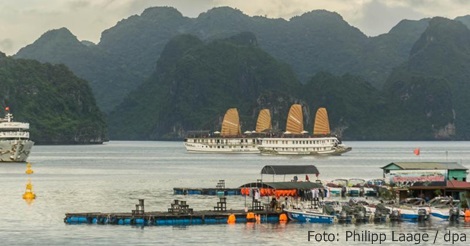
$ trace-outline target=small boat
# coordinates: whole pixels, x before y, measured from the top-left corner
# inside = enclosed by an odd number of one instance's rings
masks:
[[[329,224],[334,223],[336,216],[332,215],[327,215],[323,213],[322,209],[284,209],[288,216],[290,220],[306,223],[324,223]]]
[[[431,219],[434,220],[444,220],[455,221],[459,220],[459,218],[464,216],[464,212],[459,209],[459,205],[460,201],[456,200],[451,199],[453,198],[447,197],[436,197],[429,201],[428,203],[430,207],[430,211]]]
[[[378,196],[380,187],[386,186],[385,185],[385,180],[383,179],[369,179],[371,180],[367,180],[365,184],[364,183],[365,194],[363,195],[371,197],[372,196]]]
[[[402,220],[400,216],[399,210],[393,207],[390,207],[385,204],[381,203],[378,204],[369,206],[374,214],[374,220],[377,221],[383,222],[384,221],[400,221]]]
[[[365,195],[365,191],[364,186],[366,182],[364,179],[362,179],[352,178],[348,180],[348,195],[352,197],[361,197]]]
[[[369,205],[369,203],[363,200],[359,200],[355,198],[351,198],[348,203],[343,204],[342,209],[340,215],[340,219],[344,218],[351,217],[351,222],[369,222],[374,221],[375,209]]]
[[[401,202],[400,202],[399,206],[389,208],[393,211],[393,210],[397,210],[399,213],[401,219],[405,221],[414,221],[412,222],[428,220],[430,216],[430,210],[429,206],[425,205],[425,203],[424,199],[418,198],[408,198]]]
[[[348,179],[336,179],[327,183],[326,185],[328,192],[331,197],[345,197],[347,192]]]

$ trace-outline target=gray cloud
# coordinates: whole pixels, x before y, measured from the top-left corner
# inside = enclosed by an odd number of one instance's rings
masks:
[[[0,51],[5,53],[7,54],[12,52],[14,47],[13,42],[12,40],[7,38],[7,39],[0,40]]]
[[[0,1],[0,32],[4,41],[0,46],[8,54],[12,54],[22,47],[33,42],[46,31],[57,28],[66,27],[81,40],[85,39],[98,43],[102,31],[112,27],[119,21],[135,14],[141,14],[144,9],[155,6],[172,6],[179,10],[184,16],[195,17],[211,8],[221,6],[229,6],[240,10],[250,16],[258,15],[270,18],[280,18],[289,19],[294,16],[317,9],[324,9],[336,12],[343,16],[344,20],[371,36],[387,32],[402,19],[420,19],[426,17],[440,16],[452,18],[469,14],[470,10],[470,1],[466,0],[359,0],[254,0],[247,1],[235,0],[48,0],[46,5],[43,0],[32,0],[24,1],[18,0],[16,1]]]
[[[75,0],[66,3],[72,11],[76,11],[80,9],[89,7],[92,4],[88,1],[84,0]]]
[[[421,13],[415,11],[411,8],[404,6],[396,5],[398,6],[388,6],[382,1],[374,0],[366,4],[362,5],[362,9],[359,11],[361,14],[355,17],[358,19],[352,19],[351,22],[353,25],[360,27],[361,31],[371,36],[375,36],[387,32],[394,26],[399,22],[404,19],[419,19],[427,17]],[[414,1],[415,3],[419,1]]]

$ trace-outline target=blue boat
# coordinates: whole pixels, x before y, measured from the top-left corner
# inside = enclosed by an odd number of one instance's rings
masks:
[[[312,210],[311,210],[289,209],[285,209],[284,211],[286,212],[290,220],[306,223],[321,223],[330,224],[334,222],[335,216],[331,215],[326,215],[321,212],[322,211]]]

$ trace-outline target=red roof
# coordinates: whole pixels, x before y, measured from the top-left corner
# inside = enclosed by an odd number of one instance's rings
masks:
[[[466,189],[470,189],[470,182],[461,181],[453,180],[448,180],[447,183],[447,187],[445,188],[451,188]]]
[[[426,186],[412,186],[408,188],[411,190],[430,190],[437,189],[464,190],[470,190],[470,182],[461,181],[453,180],[447,180],[446,185],[447,186],[433,184]]]

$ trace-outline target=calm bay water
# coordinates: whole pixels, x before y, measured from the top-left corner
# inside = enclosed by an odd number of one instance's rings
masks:
[[[130,142],[121,141],[89,146],[35,146],[29,159],[35,174],[25,175],[25,164],[0,164],[0,236],[2,245],[152,245],[160,243],[167,245],[199,244],[222,245],[260,244],[271,245],[316,244],[313,240],[308,242],[308,231],[335,233],[336,240],[325,245],[363,244],[371,242],[346,240],[346,234],[354,230],[358,232],[384,233],[387,237],[385,244],[405,245],[410,243],[392,241],[392,232],[430,234],[431,242],[420,242],[419,245],[431,244],[437,232],[437,244],[451,244],[444,242],[444,232],[458,233],[460,240],[454,244],[468,244],[470,240],[470,224],[450,225],[446,222],[417,224],[413,223],[345,225],[325,225],[289,223],[284,225],[276,224],[254,224],[175,226],[160,226],[144,227],[104,225],[66,225],[63,221],[66,212],[130,212],[141,197],[145,200],[145,210],[150,211],[166,211],[174,199],[186,200],[190,207],[196,210],[207,209],[216,205],[217,197],[207,196],[173,196],[173,187],[215,187],[219,179],[225,179],[227,187],[236,187],[260,178],[260,170],[264,165],[287,164],[297,165],[308,164],[316,165],[320,172],[320,179],[329,180],[337,178],[382,178],[381,167],[396,161],[456,161],[470,169],[470,142],[345,142],[354,149],[345,155],[337,157],[295,157],[263,156],[255,154],[201,154],[187,153],[182,142]],[[28,179],[32,182],[37,198],[32,204],[27,204],[22,198]],[[228,208],[241,209],[245,206],[245,198],[236,196],[227,198]],[[420,147],[422,155],[414,156],[413,149]],[[263,176],[264,180],[271,181],[273,176]],[[463,236],[469,237],[465,243],[461,242]],[[276,181],[282,181],[283,177],[275,177]]]

